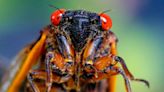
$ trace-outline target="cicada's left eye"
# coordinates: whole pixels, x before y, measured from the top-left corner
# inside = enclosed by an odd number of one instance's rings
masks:
[[[101,15],[100,13],[101,24],[102,28],[106,31],[108,31],[112,26],[112,21],[110,17],[106,14],[102,13]]]
[[[60,10],[56,10],[56,11],[52,13],[51,18],[51,23],[56,26],[59,24],[63,14],[64,14],[65,10],[66,9],[58,9]]]

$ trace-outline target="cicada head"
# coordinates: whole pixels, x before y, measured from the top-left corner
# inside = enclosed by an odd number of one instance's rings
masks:
[[[103,32],[107,31],[111,28],[112,24],[111,20],[109,16],[105,14],[101,14],[93,13],[86,11],[82,10],[78,10],[70,11],[71,10],[66,11],[62,9],[59,9],[52,14],[51,19],[52,24],[59,27],[59,29],[61,32],[65,32],[66,35],[70,35],[69,36],[74,47],[76,51],[80,52],[85,46],[88,41],[97,36],[101,36],[103,33]]]

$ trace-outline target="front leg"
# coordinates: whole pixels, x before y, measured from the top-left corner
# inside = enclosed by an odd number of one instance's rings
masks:
[[[47,72],[46,71],[41,69],[42,70],[36,69],[38,70],[31,70],[27,77],[27,78],[29,85],[29,89],[27,89],[31,91],[29,92],[33,91],[31,92],[46,92],[47,91],[47,87],[45,87],[45,82],[47,78]],[[64,82],[66,82],[62,80],[63,78],[62,77],[55,74],[53,74],[52,77],[52,82],[54,83],[58,83],[59,84]],[[57,92],[61,89],[56,86],[52,86],[50,92]],[[39,78],[40,81],[38,81]]]
[[[34,74],[30,73],[27,75],[27,79],[33,92],[40,92],[39,88],[38,87],[35,83],[34,80],[33,75]]]
[[[97,75],[99,75],[98,78],[94,79],[95,81],[96,79],[99,80],[105,78],[109,77],[107,78],[109,78],[113,75],[121,74],[124,78],[125,82],[125,85],[127,92],[131,92],[131,90],[129,80],[140,82],[142,82],[148,86],[149,88],[149,82],[147,80],[135,78],[134,77],[130,71],[128,69],[125,62],[124,61],[121,57],[117,56],[110,55],[112,56],[108,57],[104,57],[100,59],[94,63],[94,67],[100,71],[101,73]],[[117,67],[116,65],[117,63],[121,65],[122,68]],[[102,71],[103,71],[107,74],[102,74],[101,70]],[[114,62],[116,63],[111,63]]]
[[[117,53],[116,47],[117,39],[115,35],[110,31],[108,31],[101,36],[95,38],[91,40],[87,47],[86,48],[83,55],[83,63],[82,65],[84,66],[84,70],[89,72],[93,72],[97,70],[92,66],[94,65],[96,66],[97,65],[100,70],[100,66],[102,70],[107,65],[110,63],[112,63],[112,61],[108,61],[107,59],[108,58],[103,58],[105,57],[109,57],[108,60],[109,58],[110,60],[109,54],[110,55],[116,55]],[[116,78],[117,77],[113,76],[107,79],[108,81],[108,92],[115,92]],[[97,63],[96,62],[100,64],[101,65],[95,64],[93,63]],[[96,73],[95,76],[97,75]],[[103,64],[105,65],[102,65]]]
[[[114,75],[116,75],[121,74],[123,77],[125,82],[126,92],[132,92],[131,89],[129,79],[125,72],[120,68],[112,64],[108,64],[110,60],[111,62],[112,58],[106,57],[104,57],[98,60],[94,63],[94,67],[95,67],[97,71],[96,70],[97,74],[97,77],[93,76],[87,80],[89,81],[87,82],[93,82],[100,81],[100,80],[112,77]],[[89,74],[88,72],[87,74]]]
[[[53,52],[48,52],[46,55],[45,63],[46,67],[45,72],[46,70],[46,90],[47,88],[46,92],[50,92],[51,89],[53,76],[54,76],[53,73],[56,74],[56,75],[61,77],[60,80],[58,80],[59,83],[67,81],[73,74],[74,69],[72,63],[73,65],[73,60],[70,58],[68,58],[64,59],[60,54]]]
[[[46,55],[45,60],[45,67],[46,79],[45,77],[46,83],[45,82],[46,86],[46,92],[50,92],[51,91],[52,81],[52,67],[51,62],[53,61],[54,57],[54,53],[49,51]],[[31,72],[28,76],[28,79],[31,86],[34,92],[39,92],[39,90],[33,81],[34,77],[33,79],[32,74]],[[33,75],[35,74],[34,72]],[[40,75],[41,77],[41,74]]]
[[[52,75],[54,74],[61,77],[61,79],[57,82],[63,82],[69,79],[73,74],[73,69],[74,71],[73,67],[74,61],[73,63],[74,59],[73,61],[74,52],[71,46],[68,42],[66,38],[61,33],[60,35],[57,31],[59,30],[52,31],[54,30],[50,31],[47,37],[46,42],[46,46],[45,44],[46,50],[45,63],[46,79],[46,90],[47,88],[46,92],[50,92],[52,84],[52,77],[53,77]]]
[[[46,55],[45,61],[46,67],[45,71],[46,69],[46,92],[50,92],[52,84],[52,69],[51,64],[52,60],[54,57],[54,56],[53,52],[48,52]]]
[[[147,80],[135,78],[134,77],[128,69],[124,61],[121,57],[117,56],[113,56],[113,58],[116,62],[120,63],[123,69],[130,80],[134,81],[143,82],[145,84],[146,84],[147,87],[149,87],[149,82]]]
[[[108,71],[108,68],[106,71],[107,75],[109,72],[110,77],[112,75],[121,74],[123,76],[125,83],[126,92],[132,92],[129,79],[128,78],[128,77],[124,71],[123,69],[122,71],[122,69],[118,67],[110,66]],[[114,74],[111,74],[111,70],[113,73]]]
[[[88,69],[88,72],[85,74],[92,75],[90,79],[88,78],[89,81],[92,82],[101,80],[106,78],[110,78],[114,75],[120,74],[124,77],[126,90],[127,92],[131,92],[131,90],[129,80],[142,82],[146,84],[149,88],[149,84],[148,81],[147,81],[143,79],[138,79],[134,78],[134,77],[130,72],[127,67],[124,61],[121,57],[112,55],[108,56],[106,56],[98,59],[96,60],[92,67],[94,67],[94,69]],[[116,66],[119,64],[122,66],[120,68]],[[96,72],[97,76],[93,76],[93,74],[95,74]],[[93,73],[89,71],[93,71],[95,72]],[[94,71],[95,69],[97,71]]]

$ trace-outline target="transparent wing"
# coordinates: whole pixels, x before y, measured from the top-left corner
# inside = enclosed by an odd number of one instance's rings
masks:
[[[44,29],[41,35],[38,40],[34,42],[31,44],[30,44],[23,48],[13,60],[11,64],[9,69],[6,72],[2,80],[1,85],[0,92],[17,92],[22,83],[26,77],[29,71],[32,67],[37,61],[43,50],[44,44],[46,39],[47,31],[49,30],[45,29]]]
[[[32,48],[33,44],[31,44],[27,46],[22,49],[15,58],[11,61],[11,65],[10,66],[4,74],[1,84],[1,90],[2,92],[6,92],[8,88],[12,82],[13,78],[17,75],[18,72],[21,67],[21,66],[23,63],[25,59],[29,53],[31,48]]]

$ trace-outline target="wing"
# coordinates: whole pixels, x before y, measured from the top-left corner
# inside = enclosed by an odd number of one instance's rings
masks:
[[[25,58],[26,58],[30,51],[30,48],[32,48],[33,44],[31,44],[27,46],[22,49],[18,54],[11,62],[11,64],[8,70],[6,71],[4,76],[3,77],[1,85],[1,90],[2,92],[6,92],[11,84],[12,84],[13,81],[19,71],[19,70],[24,62]]]
[[[110,31],[110,35],[111,47],[111,51],[110,51],[112,55],[117,55],[117,44],[118,40],[116,36],[113,32]],[[108,92],[115,92],[116,90],[116,79],[117,81],[116,76],[110,76],[112,77],[108,78],[107,82],[108,80]],[[117,65],[116,64],[116,66],[117,66]]]
[[[25,79],[29,71],[32,67],[35,63],[36,65],[37,60],[38,60],[40,55],[41,55],[44,48],[44,45],[48,31],[50,29],[46,28],[42,31],[41,35],[38,40],[33,43],[28,45],[18,53],[18,54],[12,62],[10,67],[9,69],[4,76],[2,80],[0,91],[3,92],[17,92],[20,87],[22,83]]]

